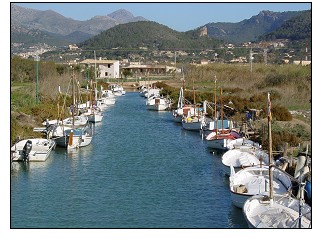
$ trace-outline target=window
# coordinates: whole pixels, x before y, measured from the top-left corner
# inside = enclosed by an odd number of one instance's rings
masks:
[[[111,66],[111,64],[108,64],[108,68],[112,67]]]

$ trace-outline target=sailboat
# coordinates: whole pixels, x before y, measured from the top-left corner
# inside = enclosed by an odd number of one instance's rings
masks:
[[[94,83],[91,79],[91,97],[90,106],[84,114],[85,115],[88,117],[89,122],[95,123],[97,122],[101,122],[103,117],[102,111],[101,110],[97,105],[97,86],[96,77],[97,73],[96,72],[96,54],[94,50],[94,61],[95,67],[94,65],[95,70],[94,75],[95,80]]]
[[[75,126],[75,117],[77,112],[75,93],[75,87],[76,83],[74,78],[74,74],[73,73],[71,78],[72,88],[72,104],[71,109],[72,119],[72,123],[71,127],[65,128],[63,130],[62,135],[58,136],[54,138],[55,141],[58,146],[65,147],[68,149],[72,149],[86,146],[90,144],[93,136],[93,129],[91,125],[92,124],[87,123],[86,125],[82,126]]]
[[[215,75],[215,80],[214,101],[215,111],[214,109],[215,119],[215,130],[214,130],[206,136],[207,143],[207,147],[212,149],[221,150],[228,150],[227,146],[229,142],[236,139],[240,137],[240,136],[237,132],[230,129],[224,129],[223,114],[222,92],[222,89],[220,89],[221,107],[221,131],[218,127],[218,119],[216,109],[216,104],[217,106],[216,99],[216,82],[217,80]]]
[[[87,112],[83,113],[88,117],[88,121],[93,123],[100,122],[102,121],[103,115],[101,110],[97,105],[97,99],[96,86],[96,82],[93,82],[91,79],[91,96],[90,107],[87,108]]]
[[[100,96],[98,100],[97,101],[97,105],[101,110],[102,111],[106,108],[111,105],[114,105],[116,101],[115,97],[112,93],[110,97],[108,94],[108,91],[104,91],[103,88],[102,84],[100,87]]]
[[[311,228],[311,208],[308,204],[304,202],[304,186],[300,181],[300,195],[299,199],[295,198],[290,195],[286,195],[274,194],[273,189],[273,176],[272,151],[271,120],[272,118],[271,111],[271,106],[270,95],[268,92],[268,120],[269,142],[269,147],[270,169],[269,168],[270,178],[269,182],[270,184],[269,196],[260,195],[251,197],[244,203],[243,210],[244,217],[250,228]]]
[[[179,96],[177,104],[177,108],[172,110],[172,115],[173,121],[178,123],[182,123],[182,119],[185,117],[190,117],[191,115],[195,115],[199,113],[195,111],[199,109],[195,107],[194,107],[188,102],[186,100],[184,96],[185,84],[184,73],[183,76],[181,79],[182,83],[182,87],[180,89]]]
[[[150,88],[147,93],[146,106],[146,107],[148,110],[157,111],[164,111],[168,110],[171,106],[171,99],[167,97],[164,97],[159,94],[159,90],[156,91],[158,92],[152,93],[151,94]]]
[[[183,129],[193,131],[199,131],[206,127],[207,123],[208,125],[208,120],[205,115],[201,113],[196,105],[196,101],[194,85],[194,80],[193,82],[193,99],[194,103],[193,110],[188,111],[191,112],[193,112],[193,114],[183,114],[182,123],[182,125]]]
[[[149,97],[146,101],[146,106],[148,110],[159,111],[164,111],[169,109],[171,105],[171,100],[162,96],[154,96],[156,95]]]

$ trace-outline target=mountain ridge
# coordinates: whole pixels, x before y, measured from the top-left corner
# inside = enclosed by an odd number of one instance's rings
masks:
[[[253,41],[257,40],[259,36],[270,32],[281,26],[285,21],[289,20],[297,15],[299,15],[301,11],[275,12],[270,11],[266,10],[262,10],[256,15],[248,19],[245,19],[237,23],[218,22],[216,23],[208,23],[198,28],[207,27],[208,31],[208,35],[212,37],[234,43],[240,43],[249,41]],[[248,31],[245,30],[248,29]]]
[[[137,22],[152,22],[142,17],[135,16],[130,12],[124,9],[117,10],[107,15],[97,15],[87,20],[81,21],[65,17],[58,13],[51,10],[47,10],[43,11],[26,8],[11,4],[11,38],[12,42],[23,42],[23,39],[31,39],[31,43],[35,41],[36,37],[38,42],[42,41],[47,38],[52,43],[54,38],[56,42],[77,43],[82,43],[99,35],[106,31],[123,24],[127,24]],[[273,32],[289,20],[301,14],[303,11],[274,12],[266,10],[262,10],[256,15],[248,19],[245,19],[237,23],[224,22],[208,23],[195,29],[184,32],[179,32],[179,37],[183,36],[187,39],[200,39],[199,45],[205,45],[200,37],[203,35],[210,39],[216,39],[231,43],[237,44],[245,42],[256,41],[263,35]],[[152,27],[157,31],[169,32],[164,28],[160,27],[165,25],[158,24],[159,29]],[[176,35],[177,31],[171,29],[174,33],[170,32],[171,36]],[[144,39],[138,39],[144,43]],[[132,35],[128,33],[129,38]],[[113,34],[111,30],[109,34]],[[127,27],[132,27],[131,24]],[[179,41],[185,41],[180,39]],[[110,42],[108,45],[112,45]]]
[[[146,21],[148,20],[140,16],[135,16],[131,13],[123,9],[121,9],[104,16],[95,16],[90,19],[82,21],[66,17],[52,10],[44,10],[44,11],[21,7],[15,4],[11,4],[11,25],[17,26],[12,30],[17,29],[17,27],[22,27],[26,29],[33,30],[37,30],[41,31],[45,34],[51,34],[51,37],[58,35],[63,36],[61,37],[68,41],[72,41],[70,36],[67,40],[66,37],[67,36],[75,33],[80,41],[86,40],[89,35],[93,36],[99,33],[117,25],[129,22],[142,21]],[[19,32],[12,32],[11,28],[11,33],[15,34]],[[79,36],[79,31],[81,33]]]

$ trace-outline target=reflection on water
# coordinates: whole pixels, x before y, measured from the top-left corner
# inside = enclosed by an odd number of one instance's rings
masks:
[[[51,161],[51,156],[53,155],[53,151],[46,161],[42,162],[29,162],[17,161],[13,161],[11,164],[11,174],[13,174],[13,175],[19,171],[24,171],[33,172],[37,170],[39,170],[42,172],[48,169],[52,162]]]

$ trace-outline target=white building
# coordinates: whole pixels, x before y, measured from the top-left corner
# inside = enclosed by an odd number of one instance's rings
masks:
[[[119,67],[119,60],[104,60],[86,59],[79,63],[87,66],[93,66],[93,68],[96,64],[96,67],[99,71],[99,78],[120,78]]]
[[[303,61],[296,60],[298,61],[294,61],[292,62],[296,65],[299,65],[306,66],[311,64],[311,61],[307,61],[301,60]]]

